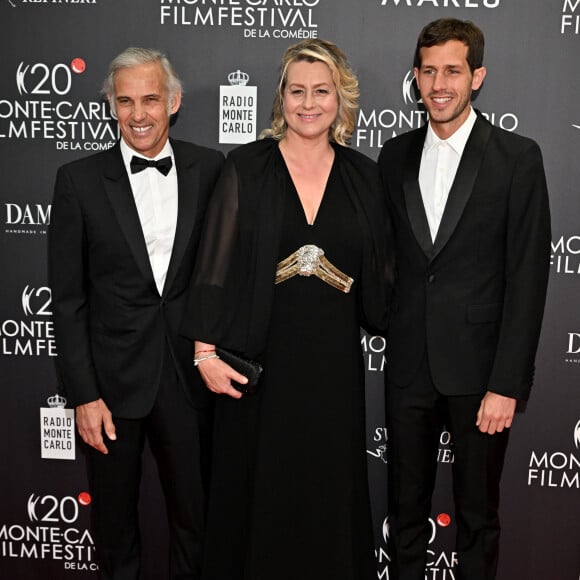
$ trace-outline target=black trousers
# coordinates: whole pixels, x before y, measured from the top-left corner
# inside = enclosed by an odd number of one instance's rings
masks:
[[[138,505],[144,444],[148,441],[156,462],[166,504],[170,538],[169,571],[165,577],[172,580],[196,580],[200,578],[200,572],[205,520],[205,498],[211,428],[209,411],[194,409],[185,396],[170,355],[167,348],[158,395],[150,413],[142,419],[125,419],[113,417],[117,435],[117,441],[105,441],[110,454],[104,455],[91,448],[89,454],[89,480],[92,496],[92,523],[101,577],[106,580],[138,580],[140,572],[140,551]]]
[[[389,442],[389,512],[390,534],[389,544],[391,555],[390,580],[424,580],[430,528],[428,520],[431,512],[431,503],[436,477],[438,442],[444,424],[450,432],[454,444],[453,483],[457,537],[458,569],[455,577],[465,580],[493,580],[496,574],[500,528],[498,513],[500,480],[510,430],[492,435],[482,434],[475,425],[482,395],[444,396],[437,392],[425,357],[420,370],[411,384],[404,387],[387,384],[387,423]]]

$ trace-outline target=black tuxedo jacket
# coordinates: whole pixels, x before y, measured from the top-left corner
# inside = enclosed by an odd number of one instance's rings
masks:
[[[426,350],[434,384],[444,395],[477,394],[488,390],[524,400],[528,397],[533,378],[534,361],[542,320],[549,269],[550,237],[550,218],[546,183],[540,149],[532,140],[496,128],[479,116],[468,140],[450,193],[436,239],[432,242],[418,182],[420,162],[427,126],[392,139],[384,144],[379,161],[394,224],[396,243],[397,273],[388,338],[388,378],[392,384],[404,386],[412,380]]]
[[[116,417],[141,418],[151,410],[157,391],[165,347],[169,347],[181,380],[192,402],[200,407],[207,403],[206,395],[192,361],[192,343],[178,334],[207,201],[223,164],[223,155],[216,151],[184,142],[172,141],[178,179],[178,215],[174,244],[162,297],[156,287],[138,214],[118,143],[111,149],[66,165],[59,169],[56,180],[49,233],[49,278],[52,291],[54,319],[58,353],[56,365],[60,383],[71,405],[75,406],[102,398]]]

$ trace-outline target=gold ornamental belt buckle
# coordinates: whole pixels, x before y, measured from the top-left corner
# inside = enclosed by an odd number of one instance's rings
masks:
[[[276,273],[275,284],[278,284],[296,275],[307,276],[314,275],[335,288],[345,293],[349,292],[354,280],[350,277],[331,264],[325,256],[323,250],[315,245],[308,244],[301,247],[285,259],[278,263]]]
[[[316,269],[320,267],[320,257],[324,255],[324,251],[316,246],[314,245],[305,245],[298,249],[296,253],[297,255],[297,261],[299,269],[299,275],[306,276],[310,276],[315,273]]]

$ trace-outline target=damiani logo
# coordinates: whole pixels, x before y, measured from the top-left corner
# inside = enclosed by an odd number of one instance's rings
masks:
[[[18,225],[35,226],[48,226],[50,222],[51,205],[33,204],[27,204],[5,203],[5,224],[12,226]]]
[[[568,348],[566,354],[571,356],[564,359],[566,363],[576,364],[580,364],[580,333],[576,333],[570,332],[568,335]]]

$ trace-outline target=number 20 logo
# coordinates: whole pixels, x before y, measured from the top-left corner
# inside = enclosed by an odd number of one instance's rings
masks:
[[[50,308],[52,300],[51,290],[47,287],[41,287],[36,289],[27,285],[22,294],[22,304],[23,310],[26,316],[31,316],[35,315],[40,316],[51,316],[52,314]],[[41,298],[41,304],[38,307],[36,298]],[[44,295],[44,299],[40,297]],[[34,300],[34,304],[30,303]]]
[[[53,93],[59,95],[66,95],[70,90],[72,81],[71,70],[69,66],[61,63],[55,65],[51,68],[47,65],[43,63],[38,63],[31,65],[26,65],[22,61],[18,67],[16,74],[16,83],[19,94],[47,95]],[[29,91],[27,85],[29,79],[35,84]]]
[[[60,499],[52,495],[40,496],[36,496],[32,493],[28,500],[27,507],[28,514],[30,521],[51,522],[56,522],[61,521],[69,524],[75,522],[79,515],[79,509],[77,500],[73,497],[67,496]]]

